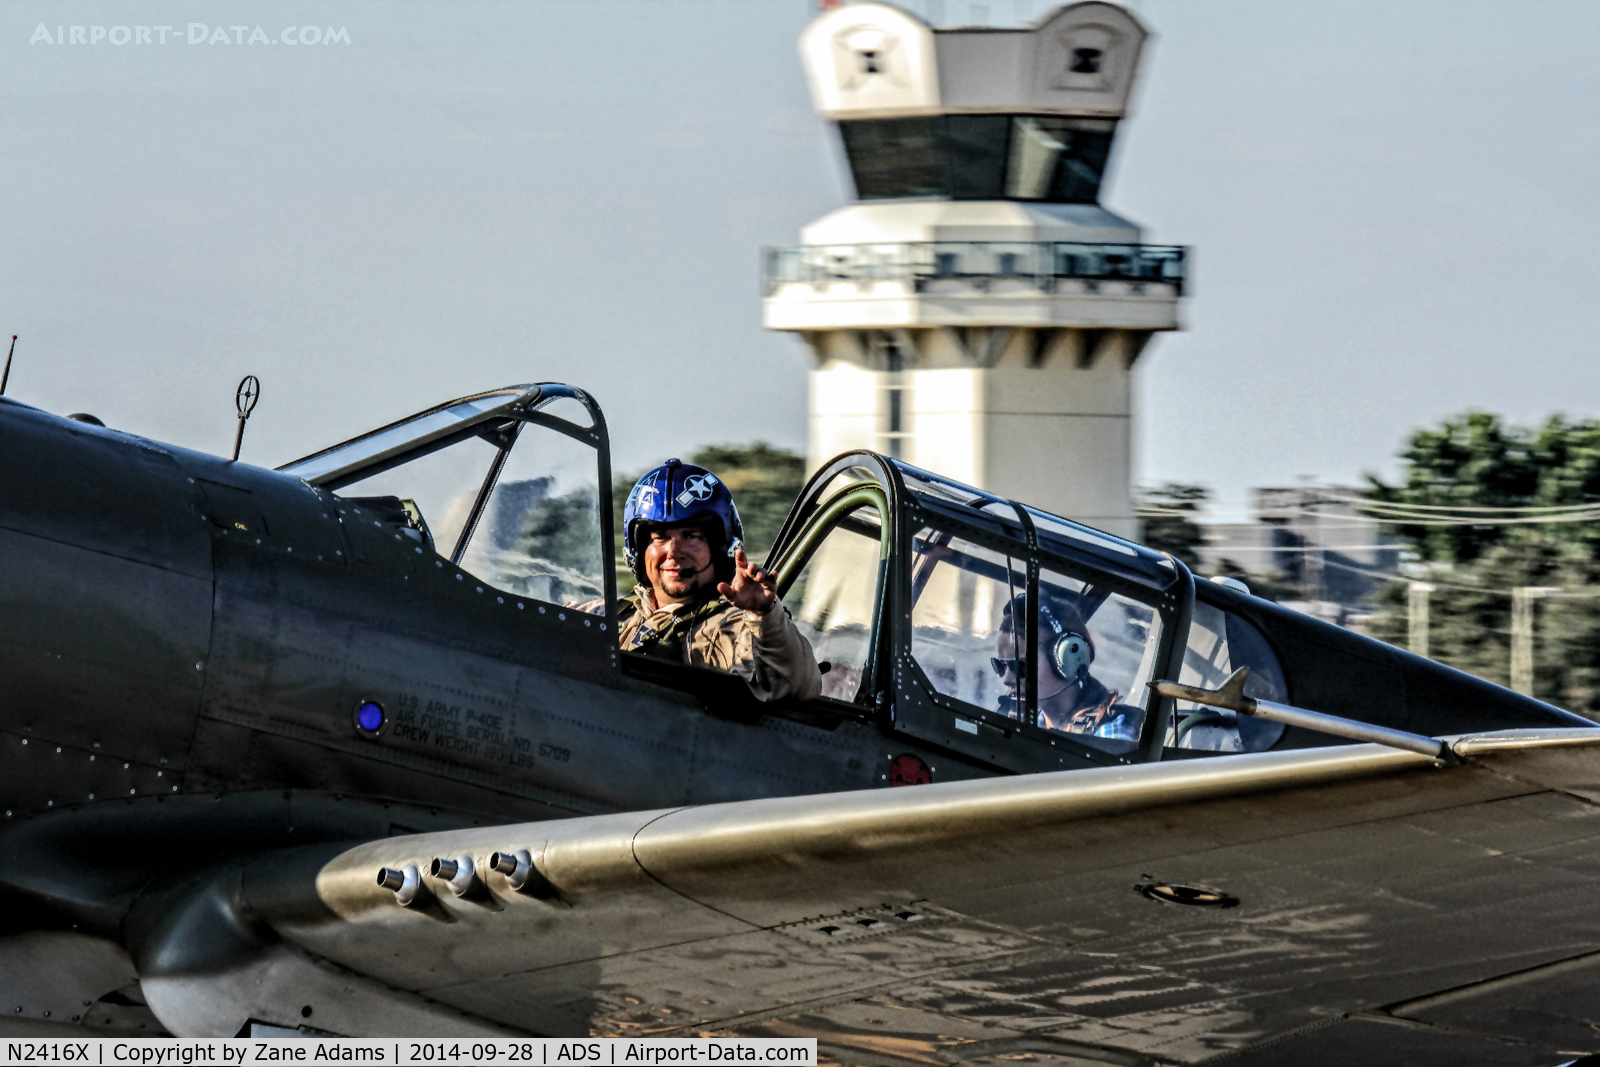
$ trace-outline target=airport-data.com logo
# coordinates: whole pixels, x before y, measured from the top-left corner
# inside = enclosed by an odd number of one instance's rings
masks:
[[[275,33],[269,33],[260,26],[216,25],[192,22],[183,27],[167,26],[48,26],[41,22],[32,34],[30,45],[93,45],[134,46],[175,44],[227,46],[281,45],[304,46],[350,45],[351,41],[346,28],[312,25],[287,27]]]

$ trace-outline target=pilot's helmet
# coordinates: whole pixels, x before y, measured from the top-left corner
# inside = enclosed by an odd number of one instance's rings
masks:
[[[732,557],[743,537],[743,528],[731,493],[723,482],[707,469],[673,458],[645,474],[634,486],[627,499],[623,513],[624,560],[641,584],[647,584],[643,564],[643,545],[651,529],[691,525],[703,526],[712,548],[714,564],[719,581],[731,580],[734,568]]]

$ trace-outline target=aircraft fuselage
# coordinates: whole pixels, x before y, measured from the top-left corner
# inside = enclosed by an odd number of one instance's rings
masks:
[[[360,506],[286,475],[144,440],[0,400],[0,772],[0,806],[8,823],[73,812],[72,826],[111,804],[166,805],[160,818],[116,821],[121,842],[143,826],[175,847],[194,846],[175,825],[205,823],[219,848],[266,847],[274,837],[289,841],[410,831],[880,786],[891,757],[911,751],[937,767],[941,780],[996,772],[848,718],[819,723],[769,715],[746,699],[710,707],[693,695],[624,675],[604,619],[501,592],[361,513]],[[248,841],[196,802],[236,811],[248,799],[254,812]],[[387,722],[375,736],[356,728],[355,712],[367,700],[382,704]]]

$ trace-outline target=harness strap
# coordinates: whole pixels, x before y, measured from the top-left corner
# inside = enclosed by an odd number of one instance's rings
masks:
[[[681,663],[687,662],[687,656],[682,644],[682,636],[692,625],[721,613],[727,605],[725,600],[714,596],[703,601],[690,610],[675,613],[667,625],[656,631],[643,622],[635,632],[632,642],[623,650]],[[637,600],[627,597],[619,607],[619,622],[626,623],[638,610]]]

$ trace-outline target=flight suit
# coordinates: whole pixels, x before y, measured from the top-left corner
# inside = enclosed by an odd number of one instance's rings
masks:
[[[1114,721],[1131,710],[1127,705],[1119,704],[1120,693],[1110,690],[1092,676],[1087,676],[1072,695],[1071,708],[1053,708],[1046,706],[1057,702],[1060,697],[1052,697],[1042,702],[1039,711],[1039,725],[1056,732],[1093,734],[1100,736],[1121,736],[1125,726]],[[1102,734],[1102,728],[1109,726],[1113,732]]]
[[[656,608],[648,590],[641,586],[620,604],[620,647],[624,650],[667,656],[695,666],[727,671],[744,678],[757,700],[810,699],[821,693],[821,674],[809,643],[799,631],[781,603],[776,602],[763,614],[745,611],[712,594],[708,598]]]

